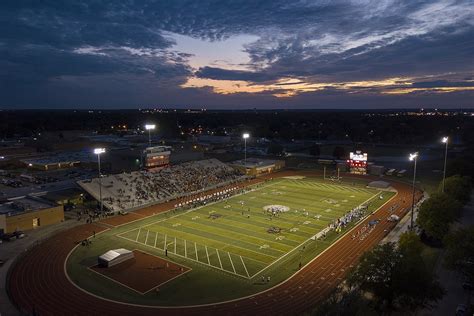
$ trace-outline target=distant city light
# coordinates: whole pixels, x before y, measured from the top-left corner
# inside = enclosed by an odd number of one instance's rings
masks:
[[[442,140],[443,143],[447,143],[449,138],[447,137],[443,137]]]
[[[95,148],[94,150],[94,154],[101,155],[99,154],[105,153],[106,149],[105,151],[105,148]]]
[[[248,139],[250,136],[250,134],[248,133],[244,133],[243,136],[244,139]]]
[[[156,127],[156,125],[154,124],[146,124],[145,127],[146,130],[154,130]]]

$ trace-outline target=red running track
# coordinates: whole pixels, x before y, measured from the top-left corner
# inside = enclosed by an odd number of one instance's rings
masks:
[[[396,213],[403,217],[411,208],[411,186],[393,181],[392,186],[398,191],[397,195],[374,214],[358,224],[356,230],[365,225],[372,219],[377,218],[382,220],[364,240],[353,239],[351,234],[345,235],[291,278],[267,291],[234,301],[205,306],[168,308],[139,306],[110,301],[91,295],[79,289],[69,281],[64,272],[64,264],[67,257],[78,241],[91,236],[93,230],[99,232],[106,228],[95,224],[86,224],[58,234],[27,252],[11,269],[8,287],[10,296],[15,305],[24,313],[36,312],[37,315],[193,315],[213,314],[224,315],[258,315],[271,313],[277,315],[292,315],[299,314],[310,309],[327,296],[343,279],[349,269],[355,265],[362,254],[380,242],[395,225],[385,220],[390,214],[389,209],[392,205],[398,205]],[[421,192],[417,192],[417,200],[421,199]],[[289,173],[282,173],[278,176],[289,175]]]

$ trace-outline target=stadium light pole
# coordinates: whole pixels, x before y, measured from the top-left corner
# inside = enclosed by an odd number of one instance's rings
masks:
[[[99,183],[99,192],[100,208],[101,213],[103,210],[102,192],[101,175],[100,155],[104,153],[105,153],[105,148],[95,148],[94,150],[94,154],[96,154],[98,158],[98,165]]]
[[[443,176],[442,187],[442,191],[444,194],[445,186],[446,171],[447,161],[447,154],[448,150],[449,136],[448,138],[447,136],[442,138],[442,143],[445,143],[445,152],[444,165]]]
[[[153,130],[157,127],[156,126],[155,124],[146,124],[145,127],[146,130],[148,130],[149,140],[149,145],[151,148],[151,130]]]
[[[248,138],[250,137],[249,133],[244,133],[242,136],[244,140],[244,164],[246,169],[247,152],[247,148],[246,143]]]
[[[413,182],[412,187],[412,202],[411,213],[410,230],[413,231],[414,212],[415,202],[415,190],[416,174],[417,162],[418,152],[416,152],[414,153],[409,155],[409,159],[410,161],[414,161]]]

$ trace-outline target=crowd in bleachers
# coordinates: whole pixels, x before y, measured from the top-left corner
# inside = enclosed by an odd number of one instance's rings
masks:
[[[174,198],[185,196],[192,193],[222,185],[232,183],[240,180],[242,176],[238,171],[215,159],[202,160],[184,163],[154,172],[140,171],[118,174],[102,177],[102,195],[104,206],[113,211],[117,211],[124,210],[158,202],[170,200]],[[84,181],[78,183],[95,197],[99,198],[99,179],[97,178],[90,181]]]

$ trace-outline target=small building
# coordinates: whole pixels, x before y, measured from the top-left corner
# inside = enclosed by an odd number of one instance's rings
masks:
[[[384,166],[371,164],[368,169],[369,169],[369,173],[372,175],[379,175],[377,176],[383,175],[384,171],[385,171],[385,167]]]
[[[11,199],[0,205],[0,229],[5,233],[11,233],[17,231],[26,231],[40,227],[58,223],[64,221],[64,209],[62,205],[59,205],[38,197],[30,196],[25,196],[23,197]]]
[[[257,176],[263,174],[271,173],[279,170],[285,167],[285,160],[277,160],[254,158],[247,158],[246,162],[244,159],[235,161],[230,163],[229,165],[247,175]]]
[[[134,253],[131,251],[123,248],[119,248],[119,249],[110,250],[98,257],[98,265],[101,267],[110,267],[126,261],[130,260],[134,258]]]

